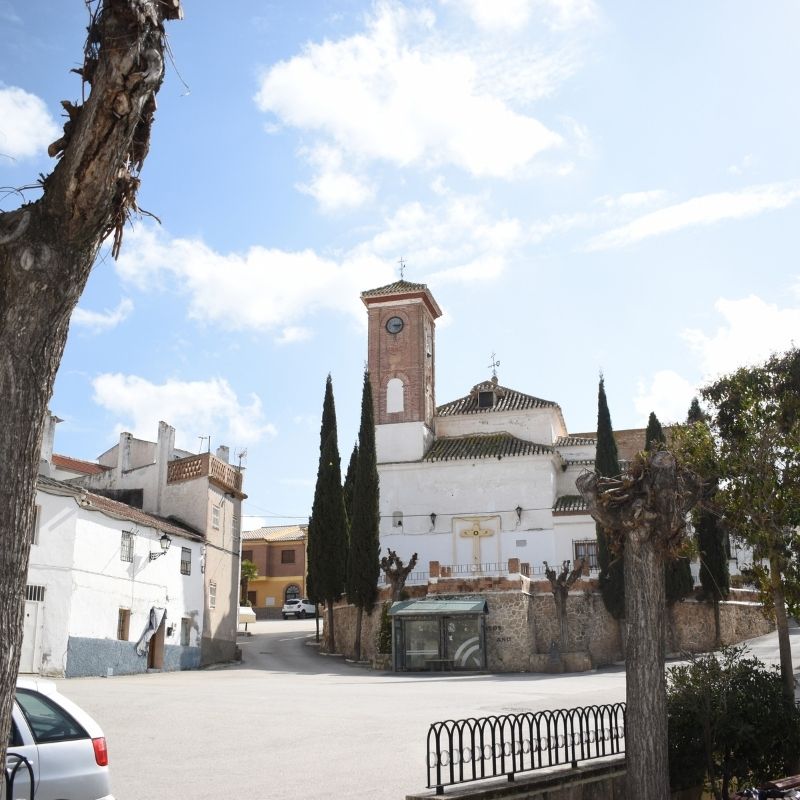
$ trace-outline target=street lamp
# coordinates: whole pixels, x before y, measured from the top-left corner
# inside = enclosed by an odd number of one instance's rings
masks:
[[[172,541],[170,537],[165,533],[159,539],[160,548],[160,552],[150,552],[149,556],[149,560],[152,561],[162,556],[166,553],[170,546]]]

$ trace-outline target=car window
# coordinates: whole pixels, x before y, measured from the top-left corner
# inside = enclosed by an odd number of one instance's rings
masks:
[[[23,745],[22,738],[16,724],[12,718],[8,746],[11,747],[18,747]]]
[[[86,731],[63,709],[48,698],[37,692],[18,689],[16,696],[17,701],[30,727],[35,740],[38,744],[50,742],[81,738],[88,738]]]

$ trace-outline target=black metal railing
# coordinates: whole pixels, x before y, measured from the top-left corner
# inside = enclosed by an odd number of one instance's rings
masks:
[[[445,786],[504,776],[513,781],[517,773],[563,765],[577,766],[579,762],[621,754],[625,752],[625,702],[616,704],[455,720],[433,723],[428,731],[428,788],[436,788],[436,794],[442,794]]]
[[[5,797],[10,798],[14,797],[13,792],[14,783],[18,773],[23,766],[28,774],[28,787],[30,800],[34,799],[34,775],[32,767],[28,759],[18,753],[8,752],[5,773]]]

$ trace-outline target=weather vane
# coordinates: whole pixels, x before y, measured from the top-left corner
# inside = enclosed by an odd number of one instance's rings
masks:
[[[496,359],[496,353],[493,351],[491,355],[492,362],[489,367],[492,371],[493,378],[497,379],[497,369],[500,365],[500,361]]]
[[[401,257],[398,262],[400,266],[400,275],[401,281],[404,280],[404,274],[405,266],[406,266],[403,258]]]

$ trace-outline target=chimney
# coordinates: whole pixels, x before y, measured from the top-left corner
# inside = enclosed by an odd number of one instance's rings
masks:
[[[51,465],[54,445],[55,429],[57,424],[64,421],[53,414],[48,409],[45,415],[41,441],[39,474],[43,474],[47,476],[51,475]]]
[[[117,457],[117,472],[120,477],[131,468],[131,446],[132,434],[128,432],[123,432],[120,434]]]
[[[220,460],[226,463],[229,463],[229,447],[224,445],[220,445],[216,450],[216,457]]]
[[[159,427],[156,454],[157,480],[156,513],[161,514],[162,497],[167,480],[168,468],[169,463],[173,456],[175,447],[175,429],[163,421],[159,421]]]

